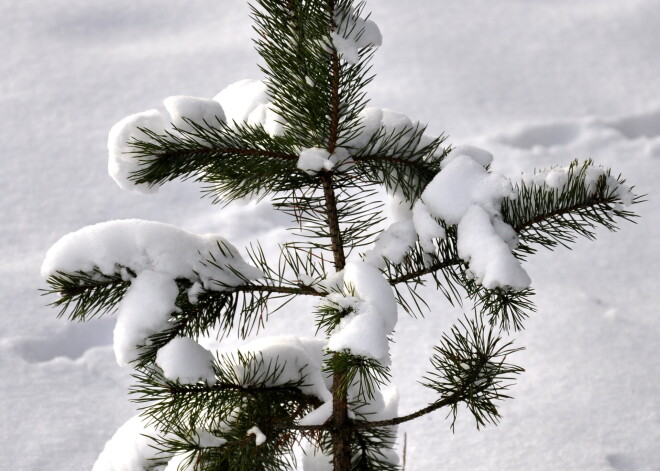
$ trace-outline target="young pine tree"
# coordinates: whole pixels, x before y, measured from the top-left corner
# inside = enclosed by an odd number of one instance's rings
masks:
[[[499,420],[497,404],[521,369],[506,360],[513,349],[506,335],[521,328],[528,312],[533,311],[531,282],[521,263],[538,249],[570,244],[578,236],[593,237],[595,225],[615,230],[617,221],[634,216],[624,207],[639,201],[625,182],[589,161],[537,172],[514,182],[488,170],[493,156],[480,148],[444,146],[444,137],[427,137],[424,126],[390,110],[366,107],[365,87],[371,80],[369,60],[382,39],[378,27],[363,14],[363,4],[347,0],[257,0],[252,10],[265,81],[244,81],[231,85],[212,100],[179,96],[165,99],[167,116],[156,110],[130,115],[111,129],[109,172],[121,188],[147,193],[176,178],[197,180],[216,204],[247,198],[265,199],[298,223],[278,254],[266,254],[257,241],[247,249],[248,261],[221,236],[192,234],[162,223],[134,220],[114,221],[91,226],[63,237],[47,254],[42,270],[62,314],[78,322],[108,313],[117,313],[114,346],[118,363],[134,368],[136,399],[143,413],[122,426],[103,451],[94,469],[295,470],[302,446],[304,470],[399,470],[394,447],[397,425],[443,408],[455,417],[461,403],[473,414],[478,427]],[[430,281],[453,303],[467,299],[473,311],[440,339],[422,384],[438,393],[436,400],[420,411],[398,416],[395,397],[382,393],[391,380],[389,346],[399,310],[414,314],[426,306],[416,288]],[[317,325],[317,338],[261,337],[234,352],[210,352],[196,341],[236,333],[243,338],[265,327],[269,314],[299,295],[316,299],[315,311],[290,313]],[[384,187],[399,207],[397,219],[384,230],[378,193]]]

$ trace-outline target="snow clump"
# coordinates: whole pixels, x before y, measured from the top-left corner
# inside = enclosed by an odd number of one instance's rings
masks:
[[[109,132],[108,143],[109,156],[108,169],[109,174],[121,189],[130,191],[131,190],[143,194],[149,194],[157,192],[157,187],[142,183],[134,183],[129,177],[141,169],[141,161],[132,154],[134,150],[129,144],[134,141],[139,140],[147,142],[154,142],[151,138],[140,129],[148,129],[156,133],[163,133],[167,127],[164,117],[159,111],[154,109],[128,116],[114,125]]]
[[[246,433],[248,436],[253,435],[255,436],[255,442],[256,446],[259,446],[266,442],[267,438],[265,434],[264,434],[256,425],[251,428]]]
[[[200,381],[204,382],[208,385],[214,384],[216,379],[213,367],[213,355],[195,341],[187,337],[176,337],[163,347],[157,352],[156,363],[163,371],[164,376],[168,379],[179,382],[182,384],[194,384]]]
[[[210,125],[215,126],[226,121],[225,113],[221,105],[217,101],[201,98],[185,96],[172,96],[165,99],[163,103],[170,116],[171,124],[178,129],[186,132],[195,133],[195,128],[189,124],[192,122],[200,126]]]
[[[297,167],[302,170],[311,175],[313,175],[323,170],[331,170],[334,164],[330,159],[330,154],[327,150],[317,147],[304,149],[300,152]]]
[[[253,354],[259,362],[255,377],[265,373],[276,364],[281,368],[279,375],[265,386],[279,386],[289,383],[303,382],[299,388],[304,394],[312,395],[323,401],[332,401],[332,395],[330,391],[331,383],[322,372],[323,366],[323,354],[325,346],[325,340],[310,338],[302,338],[294,336],[272,336],[255,340],[237,349],[243,354]],[[244,374],[240,365],[236,365],[235,377],[241,378]]]
[[[514,230],[502,221],[500,210],[502,200],[507,197],[514,197],[513,188],[509,180],[501,175],[489,172],[486,168],[493,159],[489,153],[473,147],[465,147],[451,153],[447,162],[443,162],[442,169],[429,184],[422,194],[421,199],[433,217],[443,220],[447,224],[458,226],[457,233],[458,255],[469,264],[469,268],[476,281],[489,289],[500,288],[521,290],[530,286],[531,280],[512,251],[516,243]]]
[[[384,365],[390,364],[389,349],[389,336],[397,323],[397,305],[393,290],[378,269],[364,262],[349,262],[340,274],[341,283],[337,287],[340,291],[329,295],[321,302],[328,303],[333,307],[352,311],[343,318],[330,336],[327,347],[331,351],[349,351],[354,355],[372,358]]]
[[[338,13],[335,16],[335,21],[338,26],[336,30],[330,33],[333,46],[343,60],[348,63],[353,64],[357,64],[360,58],[359,54],[360,50],[369,47],[378,47],[382,45],[382,35],[376,23],[369,19],[359,17],[356,11],[353,8],[350,13],[346,15]]]

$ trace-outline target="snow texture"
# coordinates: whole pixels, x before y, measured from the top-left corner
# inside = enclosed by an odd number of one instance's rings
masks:
[[[332,457],[323,453],[320,449],[308,443],[304,448],[304,452],[302,460],[302,471],[333,471]]]
[[[514,359],[527,370],[512,390],[515,399],[504,402],[499,426],[477,431],[470,417],[460,413],[454,440],[442,412],[401,426],[408,436],[407,468],[435,470],[440,455],[446,468],[467,471],[486,469],[511,470],[656,471],[660,458],[657,412],[660,408],[660,364],[657,357],[660,252],[656,238],[660,220],[657,178],[660,171],[660,107],[656,77],[660,76],[660,56],[657,52],[660,4],[657,0],[560,2],[483,2],[483,15],[474,15],[474,3],[457,0],[408,2],[381,0],[367,3],[388,39],[373,63],[377,79],[368,87],[371,104],[399,109],[430,124],[431,133],[447,132],[451,144],[477,143],[498,155],[491,168],[509,177],[589,156],[623,174],[642,193],[649,193],[637,225],[625,224],[617,234],[599,233],[597,242],[582,242],[572,251],[540,252],[525,264],[534,276],[539,315],[533,316],[515,345],[529,347]],[[76,325],[57,318],[41,296],[35,296],[36,274],[44,252],[60,235],[94,221],[133,217],[167,221],[197,232],[229,233],[237,247],[259,238],[273,248],[284,241],[283,230],[268,232],[261,227],[288,227],[287,222],[258,206],[211,208],[192,185],[174,183],[148,199],[117,190],[104,167],[103,137],[110,125],[132,110],[148,110],[168,95],[213,93],[221,83],[257,74],[247,4],[242,0],[187,3],[125,0],[76,2],[27,0],[0,5],[5,59],[1,65],[4,147],[0,165],[0,212],[5,223],[0,231],[0,292],[0,387],[3,418],[0,425],[2,465],[16,471],[89,469],[117,427],[135,412],[126,395],[130,372],[114,366],[111,318]],[[412,412],[434,400],[416,383],[429,365],[419,361],[458,314],[445,305],[442,294],[427,290],[424,294],[434,313],[421,320],[401,316],[393,345],[393,375],[401,390],[401,409]],[[284,309],[269,320],[267,333],[313,335],[306,309]],[[449,11],[456,21],[438,22]],[[230,229],[224,222],[238,214]]]
[[[276,364],[281,367],[281,373],[273,383],[269,383],[265,386],[275,386],[299,382],[304,379],[303,384],[300,389],[303,393],[315,396],[324,401],[331,401],[332,397],[329,389],[330,385],[327,378],[321,372],[323,361],[322,357],[325,344],[325,340],[310,338],[301,338],[293,336],[276,336],[257,339],[239,348],[241,353],[252,353],[262,360],[263,373],[270,366]],[[243,376],[239,368],[236,373],[238,377]]]
[[[382,128],[386,132],[378,134],[383,136],[400,133],[404,134],[411,131],[414,127],[413,121],[404,114],[387,108],[366,107],[359,113],[359,118],[362,127],[361,132],[347,143],[347,146],[358,149],[366,146]],[[375,152],[382,147],[382,136],[376,143],[374,147]]]
[[[598,165],[589,165],[586,169],[584,183],[588,193],[593,192],[597,183],[601,178],[605,178],[605,184],[610,191],[619,198],[624,206],[629,206],[632,202],[636,195],[628,185],[620,183],[617,179],[610,175],[608,177],[606,168]],[[523,174],[521,178],[522,183],[528,186],[535,185],[562,191],[569,182],[569,166],[554,166],[547,169],[534,172],[533,174]]]
[[[471,206],[476,205],[480,206],[490,214],[498,214],[499,206],[503,198],[512,195],[512,188],[507,179],[500,175],[488,172],[482,165],[467,155],[459,155],[451,160],[428,185],[422,195],[421,199],[432,214],[450,224],[458,224]]]
[[[213,368],[213,355],[194,340],[186,337],[176,337],[158,351],[156,359],[156,363],[163,371],[164,376],[168,379],[179,382],[183,384],[194,384],[200,381],[204,382],[208,385],[213,385],[216,381],[215,374]]]
[[[266,84],[261,81],[246,79],[229,85],[214,97],[214,100],[220,103],[225,113],[227,122],[231,126],[241,125],[246,123],[253,126],[261,125],[270,136],[278,136],[284,134],[284,123],[282,118],[273,110],[268,97]]]
[[[197,432],[197,442],[200,447],[207,448],[218,447],[226,443],[225,439],[214,435],[203,429],[199,429]]]
[[[170,460],[166,466],[163,471],[194,471],[194,464],[191,466],[185,466],[184,464],[190,457],[193,452],[189,452],[181,454],[175,456]]]
[[[245,279],[255,279],[262,276],[261,271],[247,264],[240,256],[237,249],[222,237],[215,235],[197,235],[167,224],[157,222],[133,219],[112,221],[96,224],[65,235],[49,249],[42,265],[41,272],[43,279],[58,273],[92,272],[95,268],[105,275],[122,274],[122,268],[128,268],[136,273],[148,270],[168,275],[171,279],[184,278],[198,282],[207,290],[223,290],[221,284],[232,286],[243,283]],[[214,265],[207,262],[214,259]]]
[[[299,420],[299,425],[305,426],[309,426],[322,425],[331,417],[332,413],[332,401],[328,401],[316,409],[312,411]]]
[[[166,125],[167,118],[160,111],[155,109],[131,115],[121,120],[111,128],[108,139],[109,158],[108,169],[110,175],[120,188],[144,194],[150,194],[158,191],[158,185],[138,184],[131,180],[132,175],[140,170],[145,160],[157,159],[158,155],[137,158],[130,144],[136,141],[154,142],[142,129],[146,129],[156,134],[168,132],[176,134],[176,128],[205,145],[205,139],[195,136],[196,130],[189,122],[193,122],[198,126],[217,129],[223,122],[234,128],[238,125],[262,126],[271,136],[281,136],[284,132],[284,122],[274,111],[267,95],[267,87],[263,82],[254,80],[243,80],[228,86],[212,99],[184,96],[172,96],[165,99],[163,103],[168,114],[171,126]]]
[[[435,245],[433,241],[436,239],[444,239],[446,235],[445,230],[431,214],[427,207],[422,200],[418,200],[414,205],[412,211],[412,220],[415,232],[417,233],[420,245],[425,252],[433,252],[435,249]]]
[[[415,243],[417,239],[416,227],[414,225],[412,220],[404,220],[392,224],[385,230],[380,233],[372,249],[366,252],[364,256],[364,261],[377,268],[384,268],[386,259],[393,263],[398,264],[402,262],[405,255]]]
[[[364,262],[348,262],[342,273],[343,285],[339,287],[341,294],[335,293],[328,296],[323,302],[346,309],[348,306],[352,311],[340,321],[339,326],[332,332],[328,342],[327,348],[332,351],[349,351],[353,354],[372,358],[384,364],[389,364],[389,337],[397,321],[397,305],[393,290],[378,269]]]

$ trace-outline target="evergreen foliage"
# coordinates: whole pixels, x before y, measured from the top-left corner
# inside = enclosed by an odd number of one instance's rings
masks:
[[[145,125],[127,141],[124,156],[136,162],[129,179],[133,184],[155,187],[179,178],[200,181],[213,203],[226,204],[245,197],[264,198],[297,221],[291,241],[283,245],[277,261],[256,242],[246,249],[251,263],[261,273],[257,277],[238,266],[238,251],[218,241],[216,255],[200,253],[201,263],[186,275],[171,275],[176,291],[165,318],[165,326],[152,329],[138,346],[132,394],[147,422],[156,426],[158,454],[149,466],[163,466],[176,455],[179,469],[212,470],[295,470],[298,446],[325,456],[326,468],[337,471],[399,469],[395,454],[396,425],[444,408],[455,422],[461,403],[468,408],[479,427],[499,421],[498,401],[509,398],[508,390],[522,369],[508,362],[515,349],[507,335],[522,329],[528,314],[534,311],[532,287],[485,283],[475,271],[476,256],[466,256],[464,245],[465,217],[457,224],[434,210],[427,214],[437,232],[430,247],[420,233],[398,255],[385,251],[375,253],[376,263],[363,268],[364,248],[395,233],[395,224],[384,232],[380,187],[399,198],[407,208],[417,212],[432,182],[463,154],[444,145],[445,137],[430,138],[423,124],[370,123],[365,88],[372,80],[369,62],[378,44],[361,2],[349,0],[257,0],[251,8],[269,103],[281,132],[272,132],[262,123],[188,117],[162,131]],[[502,244],[508,244],[515,264],[543,248],[567,246],[580,236],[594,238],[597,225],[614,231],[620,221],[635,217],[626,207],[641,201],[620,178],[588,161],[562,169],[551,169],[513,184],[510,195],[493,199],[497,204],[487,216]],[[465,305],[474,312],[445,333],[430,360],[431,369],[422,383],[437,393],[437,400],[419,411],[399,416],[385,404],[381,390],[390,383],[389,357],[380,357],[354,340],[337,340],[355,319],[379,319],[382,300],[373,296],[362,280],[370,270],[379,270],[377,276],[401,309],[411,315],[423,315],[430,308],[419,291],[423,284],[439,289],[451,304]],[[166,375],[158,354],[179,336],[195,339],[216,333],[220,338],[234,332],[244,339],[266,325],[268,315],[298,296],[312,296],[319,301],[314,313],[318,336],[322,338],[318,364],[313,364],[312,343],[297,347],[214,354],[211,364],[215,382],[202,379],[192,382]],[[63,270],[56,265],[46,273],[50,294],[60,295],[52,304],[76,322],[114,312],[150,267],[117,264],[110,270],[97,266]],[[312,171],[301,166],[301,153],[310,149],[323,151],[328,161]],[[385,320],[376,324],[388,342],[392,328]],[[225,278],[205,280],[206,269]],[[321,421],[308,419],[323,410],[328,411]],[[364,330],[365,344],[378,334]],[[357,48],[357,61],[350,58],[350,44]],[[559,184],[548,179],[554,170],[559,176]],[[346,281],[350,270],[358,274],[353,282]],[[488,161],[479,170],[491,176]]]

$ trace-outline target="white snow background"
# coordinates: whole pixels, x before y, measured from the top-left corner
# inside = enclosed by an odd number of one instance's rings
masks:
[[[369,89],[373,106],[392,108],[429,124],[430,133],[447,132],[450,143],[479,145],[495,153],[494,169],[509,175],[589,157],[624,174],[649,201],[637,207],[639,224],[624,224],[618,234],[601,233],[596,242],[581,241],[572,250],[542,251],[525,265],[533,280],[539,312],[531,316],[515,345],[527,347],[513,359],[527,370],[512,391],[515,399],[502,404],[502,424],[478,432],[466,411],[452,434],[442,411],[400,427],[400,435],[407,433],[407,470],[660,470],[660,275],[660,217],[657,188],[660,177],[660,0],[465,0],[421,1],[371,0],[368,5],[385,38],[373,66],[378,76]],[[270,244],[282,237],[288,220],[263,205],[212,207],[190,183],[168,184],[157,195],[146,197],[120,190],[107,174],[107,133],[113,124],[129,114],[159,106],[164,97],[175,95],[210,97],[240,78],[260,78],[245,0],[20,0],[0,0],[0,192],[0,470],[22,471],[90,469],[107,440],[135,411],[128,399],[129,371],[116,366],[111,347],[112,317],[75,325],[57,317],[37,289],[46,287],[38,272],[46,250],[64,234],[109,219],[141,218],[170,223],[195,232],[219,233],[239,248],[257,238]],[[439,295],[427,290],[433,309],[423,320],[400,316],[393,348],[393,374],[401,395],[400,414],[423,406],[432,396],[415,382],[425,373],[432,347],[457,316]],[[310,333],[314,321],[302,311],[274,315],[266,333]]]

